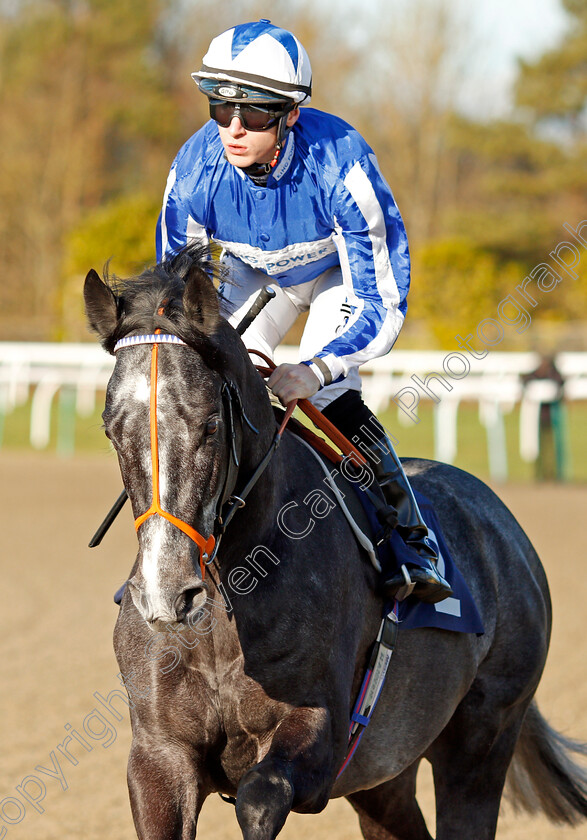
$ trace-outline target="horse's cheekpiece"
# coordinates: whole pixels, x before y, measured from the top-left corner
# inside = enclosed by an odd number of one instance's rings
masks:
[[[212,534],[207,538],[203,537],[195,528],[162,508],[160,500],[158,436],[157,390],[158,382],[158,349],[160,344],[186,345],[177,335],[163,334],[158,329],[154,334],[129,336],[121,339],[115,344],[113,352],[115,353],[122,349],[145,344],[152,345],[150,380],[150,443],[152,486],[152,503],[146,511],[135,519],[135,527],[137,531],[144,522],[152,516],[161,516],[187,535],[198,545],[202,578],[205,576],[205,564],[213,550],[216,542],[215,538]]]

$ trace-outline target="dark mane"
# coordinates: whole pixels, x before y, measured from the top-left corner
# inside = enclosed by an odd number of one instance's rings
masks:
[[[158,329],[163,333],[175,334],[198,352],[209,366],[216,369],[221,367],[218,346],[214,339],[220,321],[219,308],[220,295],[213,281],[223,279],[223,271],[218,262],[211,259],[207,246],[193,245],[184,249],[172,258],[163,261],[143,271],[140,275],[128,278],[121,278],[109,274],[106,266],[104,273],[104,281],[116,298],[118,314],[117,326],[104,343],[105,348],[111,353],[117,341],[128,335],[141,333],[152,334]],[[190,284],[192,307],[188,315],[184,306],[184,293],[188,280]]]

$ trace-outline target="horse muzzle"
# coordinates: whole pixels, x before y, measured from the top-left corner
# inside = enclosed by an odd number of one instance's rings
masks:
[[[184,579],[180,587],[173,587],[168,584],[161,586],[150,586],[139,573],[129,580],[128,585],[135,607],[152,630],[157,631],[165,631],[169,629],[169,625],[175,626],[189,624],[190,619],[197,614],[205,604],[208,594],[208,585],[196,576],[190,579]]]

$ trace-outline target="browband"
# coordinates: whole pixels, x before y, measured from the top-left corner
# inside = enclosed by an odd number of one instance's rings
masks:
[[[125,337],[119,340],[115,345],[113,351],[115,353],[122,348],[139,345],[148,344],[177,344],[187,346],[185,342],[177,336],[172,334],[147,334],[145,335],[134,335]]]

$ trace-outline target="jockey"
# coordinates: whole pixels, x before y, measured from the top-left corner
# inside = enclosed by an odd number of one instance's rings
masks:
[[[265,20],[234,26],[212,40],[200,70],[191,76],[208,99],[211,119],[184,144],[171,167],[157,229],[157,256],[160,261],[190,243],[214,240],[221,248],[233,282],[222,285],[224,313],[233,325],[237,325],[268,281],[277,293],[244,333],[244,343],[271,356],[300,313],[308,312],[297,364],[279,364],[268,380],[269,388],[285,404],[295,398],[307,398],[368,456],[394,520],[414,560],[384,580],[383,591],[390,598],[408,586],[419,599],[437,603],[453,593],[435,566],[438,558],[406,476],[386,432],[362,400],[358,365],[387,353],[394,344],[405,318],[410,266],[407,237],[397,206],[370,147],[352,127],[335,116],[301,106],[310,102],[312,77],[309,59],[303,47],[293,34]]]

